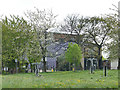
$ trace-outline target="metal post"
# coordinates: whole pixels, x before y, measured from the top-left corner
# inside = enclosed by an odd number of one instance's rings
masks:
[[[103,66],[103,76],[105,76],[106,78],[107,74],[107,61],[104,61]]]

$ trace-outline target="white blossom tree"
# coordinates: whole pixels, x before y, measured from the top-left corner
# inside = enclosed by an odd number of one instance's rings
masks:
[[[56,22],[55,19],[57,15],[54,15],[52,11],[53,10],[47,10],[43,9],[45,10],[39,10],[38,8],[34,8],[37,10],[33,11],[28,10],[25,14],[28,18],[31,24],[33,29],[37,35],[38,40],[39,44],[42,54],[43,61],[44,67],[44,72],[46,72],[46,62],[45,60],[47,51],[46,47],[51,43],[53,42],[53,38],[50,33],[51,32],[47,32],[48,29],[55,27]]]

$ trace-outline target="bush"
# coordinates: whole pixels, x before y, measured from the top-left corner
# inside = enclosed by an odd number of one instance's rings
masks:
[[[61,55],[61,56],[57,58],[57,62],[56,69],[59,71],[69,71],[69,63],[65,61],[65,59],[63,55]]]

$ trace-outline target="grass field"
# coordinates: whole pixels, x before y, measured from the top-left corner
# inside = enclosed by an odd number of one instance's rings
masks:
[[[89,74],[89,71],[78,71],[74,72],[70,71],[61,71],[55,72],[43,73],[39,73],[43,76],[39,77],[35,76],[35,74],[33,73],[22,74],[6,75],[2,75],[2,88],[118,88],[118,71],[116,70],[110,70],[108,71],[108,75],[107,77],[103,77],[103,71],[95,71],[95,73],[93,74]]]

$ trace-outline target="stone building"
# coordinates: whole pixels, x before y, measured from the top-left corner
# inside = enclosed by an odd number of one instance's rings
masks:
[[[56,58],[65,53],[65,50],[67,50],[68,44],[69,42],[73,42],[76,43],[77,37],[78,36],[74,33],[72,34],[68,32],[61,32],[58,28],[55,28],[48,30],[48,32],[52,32],[53,38],[54,36],[55,43],[59,43],[55,45],[57,46],[55,47],[60,47],[62,48],[58,48],[62,51],[58,51],[62,53],[60,54],[56,57],[55,57],[52,59],[48,57],[47,60],[48,61],[52,60],[56,61],[58,59]],[[93,51],[86,46],[88,45],[85,45],[81,47],[81,48],[83,52],[83,57],[81,61],[82,67],[82,68],[86,70],[87,68],[88,70],[90,66],[90,62],[88,60],[90,57],[91,52],[93,55],[92,58],[94,55],[94,58],[96,58],[96,57],[95,54],[97,54],[92,52],[95,52]],[[95,67],[97,67],[97,63],[96,59],[94,60],[93,64],[94,62]],[[52,49],[53,50],[57,53],[58,52],[54,49],[56,48]],[[63,51],[64,45],[67,45],[64,47],[66,47]],[[52,48],[53,46],[52,45],[48,46]],[[50,49],[49,47],[49,49],[48,52]]]
[[[51,32],[52,37],[53,37],[55,42],[50,44],[47,48],[47,52],[48,50],[46,60],[47,70],[52,70],[50,69],[54,67],[56,70],[57,65],[56,61],[58,60],[56,59],[62,55],[64,55],[66,50],[67,50],[68,46],[68,43],[76,43],[77,35],[74,33],[72,34],[68,32],[62,32],[58,29],[60,28],[52,28],[50,29],[46,32]],[[86,70],[89,69],[91,64],[94,65],[95,69],[96,68],[98,63],[97,62],[97,53],[96,54],[95,49],[97,52],[97,49],[94,45],[92,48],[87,47],[90,45],[84,44],[81,48],[83,52],[83,57],[81,61],[82,67],[85,71]],[[40,67],[42,70],[43,66],[41,61],[41,67]],[[90,59],[94,59],[93,60],[91,63]],[[101,63],[102,65],[102,62]]]

